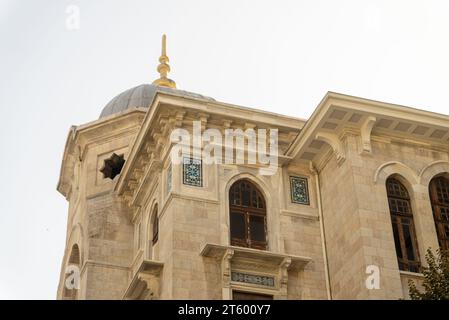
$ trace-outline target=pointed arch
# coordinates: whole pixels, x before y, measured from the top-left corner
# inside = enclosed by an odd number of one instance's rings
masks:
[[[66,245],[66,252],[64,262],[65,266],[66,264],[67,266],[69,254],[68,256],[69,251],[67,250],[72,250],[72,247],[76,244],[79,250],[80,254],[80,266],[82,265],[84,261],[83,248],[84,234],[84,230],[81,224],[82,223],[77,223],[77,224],[73,226],[70,232]]]
[[[257,176],[253,174],[244,172],[246,173],[238,173],[232,176],[228,181],[226,185],[225,192],[228,193],[232,185],[237,181],[241,179],[245,179],[249,180],[253,183],[258,186],[259,189],[262,193],[264,197],[267,202],[267,207],[270,207],[271,201],[271,195],[270,188],[267,182],[263,177]]]
[[[231,245],[246,247],[264,250],[267,250],[267,209],[265,197],[259,187],[252,181],[246,178],[242,178],[234,182],[229,189],[229,205],[230,233]]]
[[[78,299],[79,295],[80,272],[81,264],[81,254],[79,246],[76,242],[71,247],[70,251],[64,271],[64,277],[62,295],[62,299],[67,300],[74,300]]]
[[[78,244],[74,244],[72,247],[68,262],[68,264],[74,264],[79,266],[81,261],[80,254],[80,252]]]

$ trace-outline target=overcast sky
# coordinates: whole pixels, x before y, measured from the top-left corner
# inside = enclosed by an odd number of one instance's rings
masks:
[[[0,299],[55,299],[66,235],[67,202],[56,188],[65,141],[70,126],[81,124],[97,119],[104,105],[117,94],[131,87],[144,83],[151,83],[157,76],[156,69],[162,33],[166,33],[172,70],[170,77],[177,82],[178,88],[211,96],[218,100],[304,118],[308,118],[327,91],[334,91],[448,114],[449,68],[449,1],[280,1],[210,1],[158,1],[42,0],[38,1],[0,0],[0,101],[1,115],[0,138],[1,161],[0,172]],[[80,14],[79,30],[67,29],[67,8],[76,4]]]

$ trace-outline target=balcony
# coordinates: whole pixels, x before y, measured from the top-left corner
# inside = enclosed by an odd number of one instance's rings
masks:
[[[201,256],[214,259],[221,264],[223,299],[231,299],[233,290],[236,290],[271,295],[276,299],[287,299],[287,286],[289,273],[301,271],[312,259],[307,257],[276,253],[268,251],[241,247],[212,244],[206,244],[201,251]]]

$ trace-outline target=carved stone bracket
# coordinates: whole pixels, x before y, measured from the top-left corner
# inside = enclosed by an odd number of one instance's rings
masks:
[[[205,113],[198,113],[197,116],[199,120],[201,123],[201,130],[202,132],[206,129],[208,118],[211,116]]]
[[[128,300],[150,300],[159,299],[160,291],[160,277],[163,266],[161,262],[147,260],[143,260],[137,271],[134,276],[133,276],[123,297],[123,299]]]
[[[344,162],[346,158],[344,146],[342,142],[335,134],[323,132],[320,132],[316,134],[315,139],[321,141],[325,142],[329,145],[330,145],[336,155],[338,165],[340,165]]]
[[[229,249],[224,253],[221,264],[222,268],[222,276],[223,286],[227,288],[230,287],[231,277],[231,260],[234,254],[234,250],[230,249]]]
[[[231,124],[232,126],[233,121],[229,119],[225,119],[223,120],[222,121],[222,134],[226,134],[225,133],[227,129],[231,129]]]
[[[369,116],[364,122],[362,125],[361,130],[361,141],[362,143],[361,154],[365,153],[366,154],[371,154],[372,150],[371,145],[371,133],[374,126],[377,120],[375,116]]]
[[[280,286],[281,296],[287,296],[288,274],[288,270],[291,265],[292,261],[292,259],[288,257],[285,257],[280,266]]]
[[[214,258],[221,264],[221,270],[223,294],[223,299],[231,297],[231,289],[234,288],[266,293],[267,294],[272,294],[278,298],[283,299],[287,297],[287,293],[288,275],[290,271],[297,271],[303,269],[311,260],[310,258],[276,253],[268,251],[232,246],[227,246],[212,244],[206,244],[201,251],[201,255],[205,257]]]

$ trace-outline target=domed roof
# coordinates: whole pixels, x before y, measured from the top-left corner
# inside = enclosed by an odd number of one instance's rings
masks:
[[[185,97],[190,97],[214,101],[215,99],[198,94],[176,89],[160,86],[149,84],[143,84],[127,90],[114,97],[103,109],[100,115],[100,118],[106,117],[132,108],[140,108],[138,107],[148,108],[152,103],[157,92],[166,92]]]

